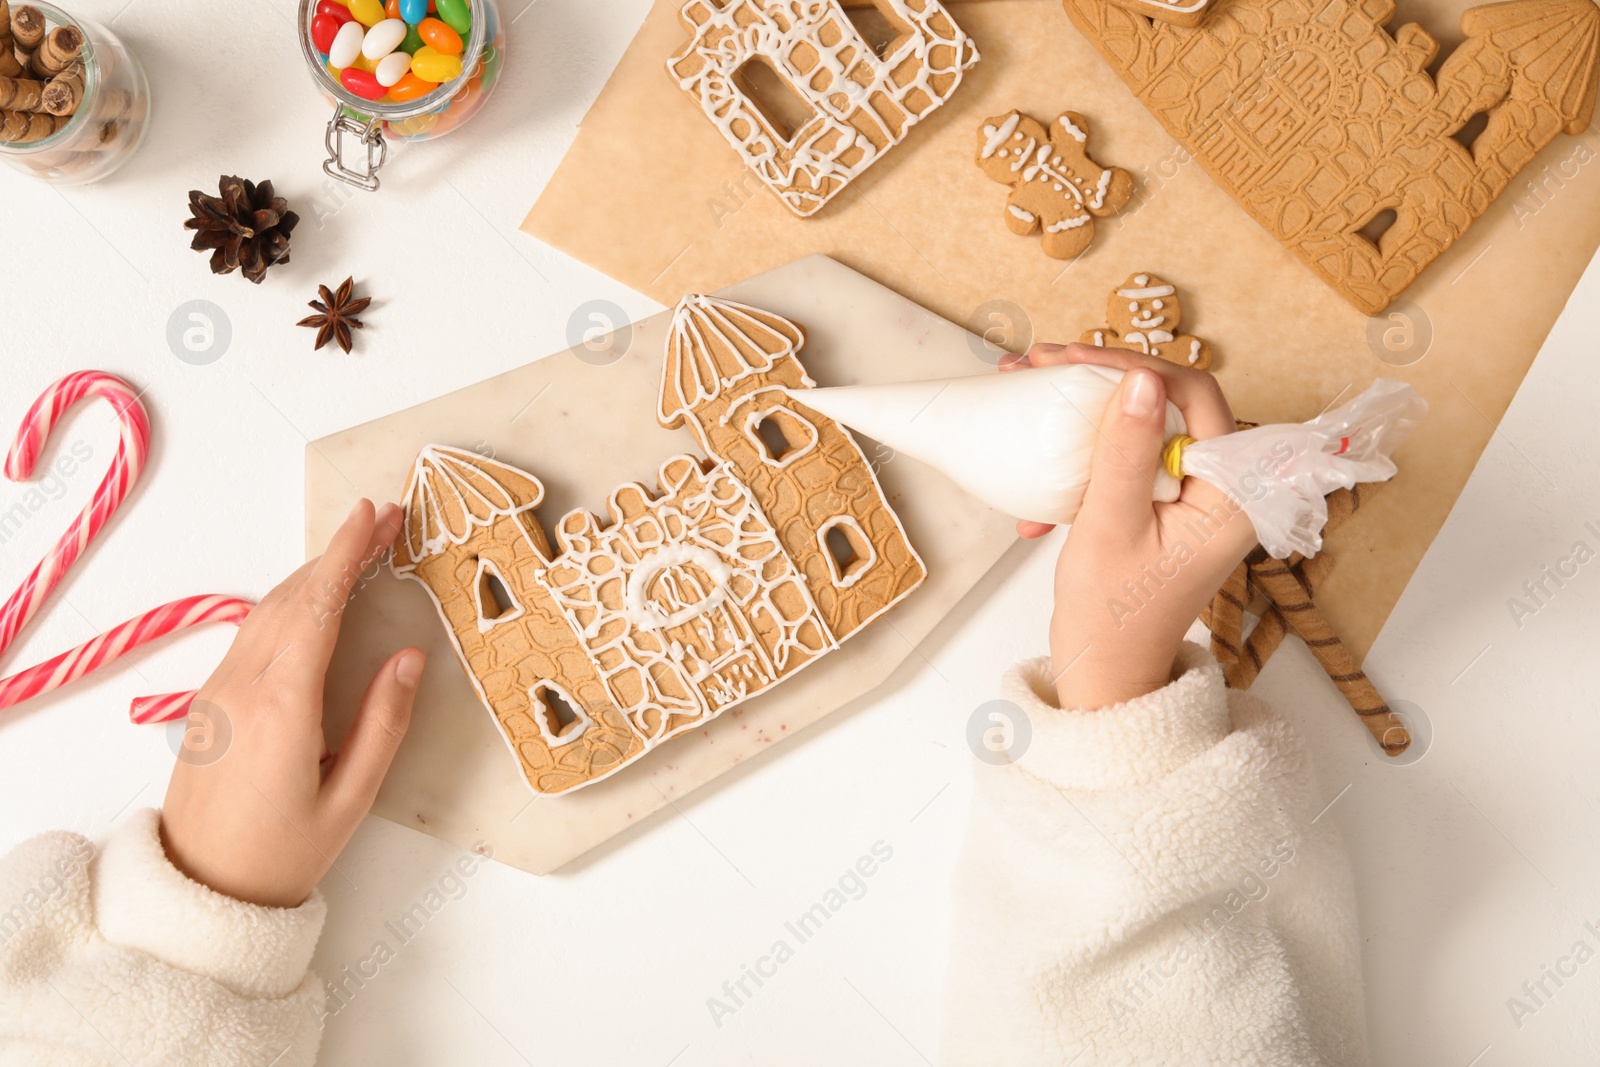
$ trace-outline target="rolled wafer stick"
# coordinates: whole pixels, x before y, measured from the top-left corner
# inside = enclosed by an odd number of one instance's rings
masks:
[[[1289,631],[1288,623],[1283,614],[1269,601],[1258,622],[1243,644],[1239,660],[1225,667],[1225,676],[1230,687],[1248,690],[1267,661],[1277,649]],[[1333,559],[1326,553],[1322,553],[1293,568],[1308,597],[1314,597],[1316,588],[1332,567]]]
[[[1289,567],[1281,561],[1270,560],[1250,569],[1251,580],[1257,584],[1316,657],[1387,755],[1398,755],[1410,745],[1410,735],[1344,646]]]
[[[47,80],[62,72],[81,55],[83,43],[82,32],[73,26],[59,26],[48,33],[43,42],[33,53],[28,67],[36,76]]]
[[[9,26],[14,47],[31,52],[39,47],[46,35],[46,21],[42,13],[38,8],[28,5],[23,5],[11,10],[9,20]]]
[[[147,105],[145,101],[126,89],[108,89],[97,96],[96,117],[103,119],[121,119],[138,120],[145,117]]]
[[[84,68],[81,62],[76,62],[45,84],[41,94],[41,106],[47,113],[58,116],[67,117],[75,113],[81,101],[84,85]]]
[[[6,77],[0,76],[0,109],[16,111],[35,112],[43,110],[45,83],[30,79]]]
[[[12,9],[9,20],[14,55],[19,64],[26,69],[33,54],[40,46],[44,39],[47,29],[47,23],[41,11],[35,7],[24,5]]]
[[[0,0],[0,77],[19,77],[24,75],[25,65],[15,53],[15,44],[13,35],[11,14],[7,0]]]
[[[16,144],[32,143],[50,136],[69,120],[44,113],[9,110],[0,110],[0,141]]]
[[[1202,614],[1201,621],[1211,632],[1211,649],[1215,658],[1225,666],[1237,661],[1243,637],[1243,618],[1248,587],[1246,564],[1242,561],[1213,597],[1212,602]]]

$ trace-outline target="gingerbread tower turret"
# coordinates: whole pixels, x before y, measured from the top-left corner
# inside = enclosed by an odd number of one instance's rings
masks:
[[[686,296],[675,309],[664,366],[658,418],[671,429],[686,423],[711,455],[728,463],[747,485],[802,574],[835,640],[843,639],[921,583],[927,572],[884,496],[862,451],[845,428],[791,398],[785,390],[814,387],[796,355],[804,344],[803,331],[793,322],[770,312],[709,296]]]

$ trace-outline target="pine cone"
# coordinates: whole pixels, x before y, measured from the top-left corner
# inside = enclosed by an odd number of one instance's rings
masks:
[[[232,175],[219,178],[220,197],[207,196],[198,190],[190,190],[189,201],[192,217],[184,222],[185,229],[197,231],[190,248],[197,251],[214,250],[210,262],[211,272],[221,275],[242,267],[245,279],[259,285],[270,265],[289,262],[290,233],[300,219],[288,207],[286,200],[275,196],[271,180],[256,184]]]

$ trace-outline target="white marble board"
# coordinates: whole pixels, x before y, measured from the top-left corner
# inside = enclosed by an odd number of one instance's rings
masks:
[[[818,663],[706,725],[663,744],[612,778],[565,796],[535,798],[465,673],[421,584],[396,580],[385,569],[360,584],[346,614],[327,689],[329,742],[336,746],[370,676],[391,652],[410,643],[431,657],[410,728],[374,809],[375,814],[470,849],[489,841],[495,859],[536,874],[549,873],[882,683],[1014,542],[1013,523],[918,462],[860,440],[930,575],[910,598]],[[610,489],[629,480],[652,486],[660,463],[674,453],[700,453],[688,429],[665,430],[654,419],[669,311],[426,403],[310,443],[306,453],[307,553],[318,552],[358,497],[398,500],[419,449],[430,442],[480,449],[539,476],[548,492],[538,515],[548,528],[573,507],[586,506],[603,517]],[[992,373],[993,354],[977,337],[827,257],[813,255],[733,285],[719,294],[784,314],[807,331],[801,359],[821,386]]]

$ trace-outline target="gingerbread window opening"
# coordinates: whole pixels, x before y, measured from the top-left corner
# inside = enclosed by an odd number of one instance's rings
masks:
[[[1480,111],[1468,118],[1461,128],[1450,136],[1476,159],[1473,146],[1488,126],[1489,116],[1487,111]]]
[[[1399,219],[1394,207],[1384,207],[1378,211],[1355,232],[1367,241],[1381,255],[1386,254],[1385,239]]]
[[[540,682],[529,691],[536,723],[545,740],[554,747],[570,743],[582,735],[592,720],[570,694],[553,682]]]
[[[845,13],[860,39],[865,43],[880,60],[892,53],[912,34],[911,28],[893,15],[891,10],[875,3],[868,6],[847,9]]]
[[[817,111],[766,56],[756,55],[746,60],[734,73],[733,79],[736,87],[762,117],[771,131],[788,146],[794,143],[802,129],[817,116]]]
[[[811,450],[818,440],[818,432],[815,426],[787,408],[772,407],[752,415],[749,420],[748,431],[758,445],[762,460],[772,466],[785,467]]]
[[[833,584],[842,588],[851,586],[861,579],[876,561],[876,549],[852,516],[838,516],[826,522],[819,532],[819,540],[829,562]]]
[[[490,560],[479,557],[477,561],[477,571],[475,585],[480,632],[486,632],[496,625],[521,616],[524,610],[497,567]]]

